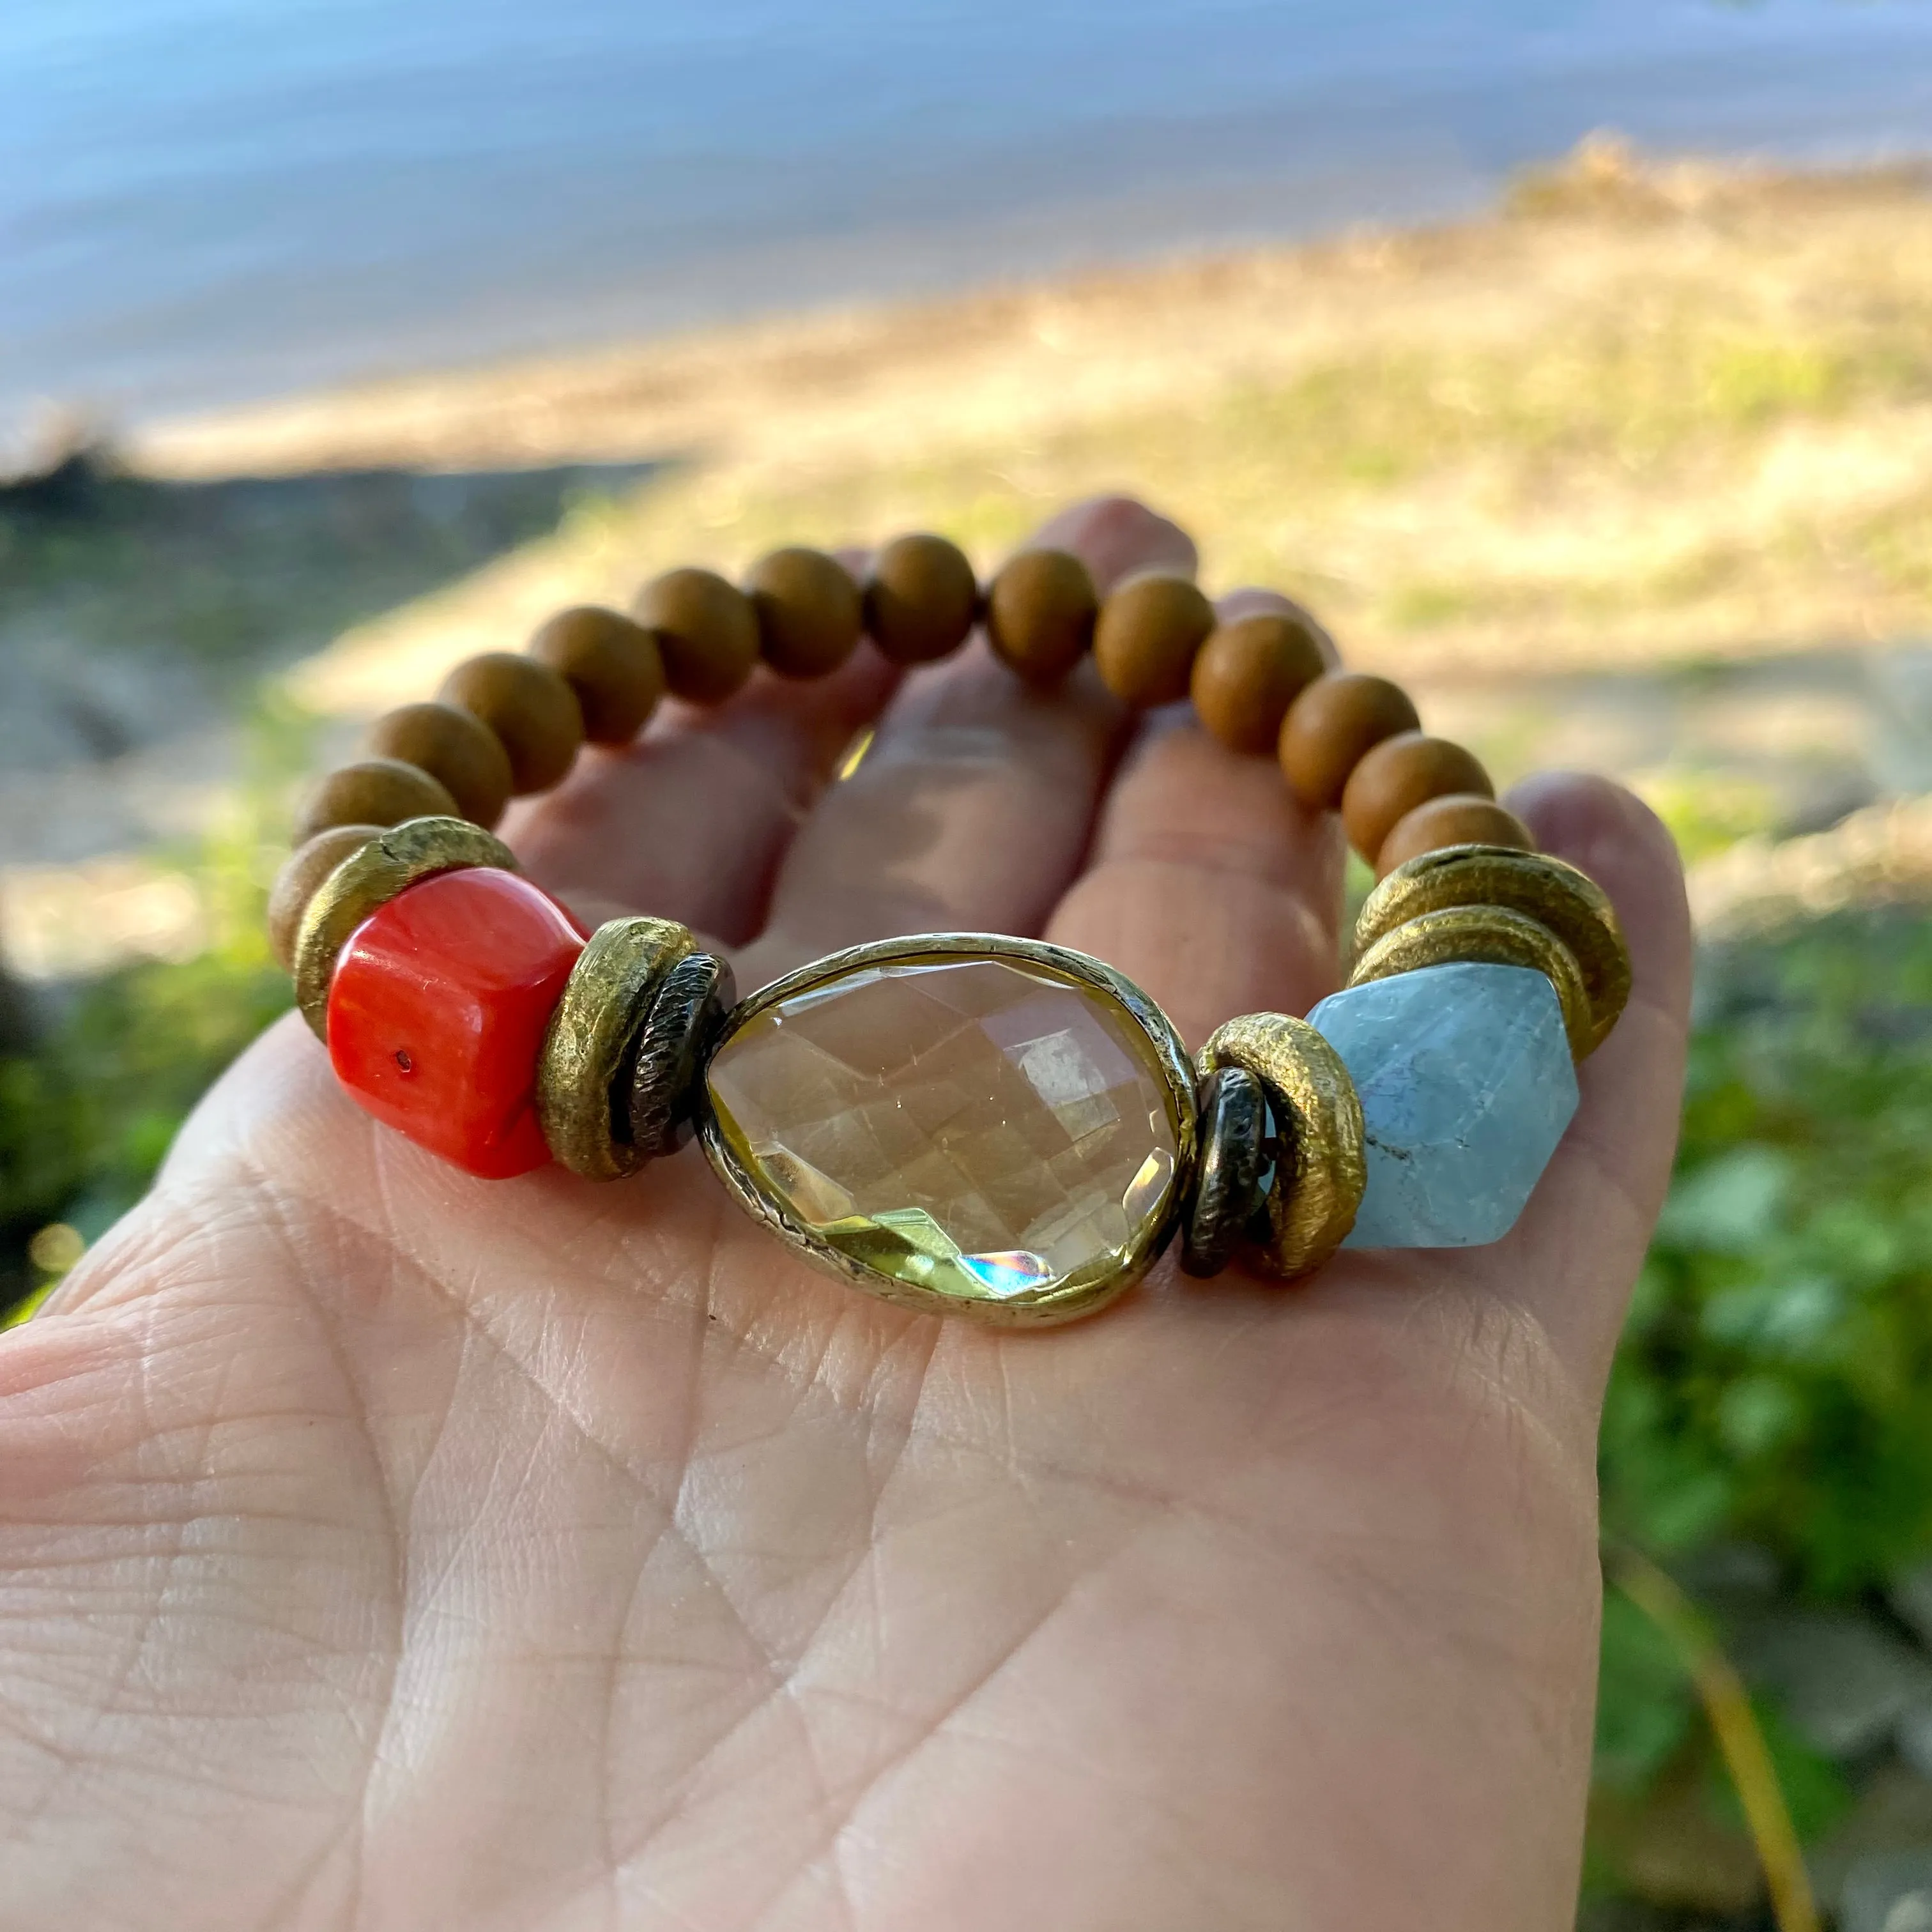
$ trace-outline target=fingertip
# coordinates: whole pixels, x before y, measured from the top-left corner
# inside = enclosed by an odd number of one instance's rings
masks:
[[[1198,567],[1198,548],[1184,530],[1138,499],[1125,494],[1108,494],[1070,506],[1042,525],[1030,541],[1029,548],[1060,548],[1072,551],[1084,560],[1103,595],[1124,576],[1137,571],[1166,568],[1192,576]]]
[[[1602,886],[1613,902],[1630,944],[1640,978],[1656,977],[1653,988],[1672,1008],[1688,1001],[1692,937],[1682,862],[1672,835],[1652,809],[1628,789],[1600,775],[1550,772],[1532,776],[1511,790],[1504,802],[1526,823],[1542,849],[1576,866]]]
[[[1228,592],[1216,600],[1216,613],[1220,622],[1228,625],[1252,616],[1268,615],[1288,616],[1299,620],[1318,645],[1328,669],[1338,669],[1342,662],[1340,650],[1332,635],[1308,608],[1277,591],[1262,586],[1244,586]]]

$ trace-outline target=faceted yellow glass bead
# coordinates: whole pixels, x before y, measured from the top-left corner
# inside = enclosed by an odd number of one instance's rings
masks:
[[[838,970],[751,1013],[721,1043],[708,1069],[709,1106],[738,1180],[826,1252],[884,1281],[879,1292],[926,1305],[1024,1306],[1074,1284],[1100,1284],[1142,1265],[1171,1219],[1189,1130],[1162,1051],[1136,1016],[1108,992],[1019,958],[964,956],[902,959]]]

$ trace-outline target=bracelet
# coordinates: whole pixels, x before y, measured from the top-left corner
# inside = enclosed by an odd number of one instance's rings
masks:
[[[434,702],[403,706],[373,726],[368,757],[321,780],[270,900],[271,937],[342,1084],[374,1116],[475,1176],[506,1178],[556,1161],[587,1179],[616,1180],[699,1135],[712,1168],[745,1210],[810,1260],[888,1301],[1009,1324],[1050,1324],[1096,1311],[1136,1280],[1178,1234],[1186,1271],[1211,1276],[1238,1257],[1285,1279],[1316,1269],[1340,1248],[1464,1246],[1497,1240],[1515,1223],[1578,1105],[1574,1066],[1606,1037],[1629,997],[1629,955],[1607,896],[1577,868],[1538,852],[1468,751],[1423,734],[1410,700],[1385,679],[1330,669],[1333,646],[1304,610],[1222,622],[1190,578],[1156,572],[1129,578],[1102,601],[1082,560],[1052,549],[1018,554],[982,592],[964,554],[942,537],[916,535],[883,549],[862,586],[830,555],[793,547],[760,560],[742,589],[704,569],[674,570],[644,588],[631,614],[581,607],[551,618],[522,656],[490,652],[458,666]],[[902,665],[943,658],[982,625],[996,654],[1030,684],[1056,683],[1090,650],[1106,685],[1137,707],[1191,699],[1204,726],[1235,751],[1277,755],[1290,790],[1310,810],[1339,810],[1351,842],[1381,876],[1360,910],[1348,984],[1304,1018],[1252,1013],[1222,1024],[1194,1060],[1155,1002],[1104,962],[1048,943],[990,934],[933,934],[864,944],[806,964],[738,1002],[730,967],[674,921],[623,917],[586,934],[490,832],[511,796],[554,786],[584,743],[628,743],[665,693],[707,705],[728,698],[760,661],[784,677],[826,674],[866,636]]]

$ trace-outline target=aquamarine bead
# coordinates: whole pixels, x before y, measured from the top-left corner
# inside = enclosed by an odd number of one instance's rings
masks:
[[[1559,1003],[1551,982],[1540,972],[1515,965],[1448,964],[1395,975],[1330,996],[1308,1016],[1346,1064],[1361,1100],[1366,1132],[1366,1188],[1346,1246],[1353,1248],[1476,1246],[1498,1240],[1514,1225],[1576,1109],[1579,1091]]]

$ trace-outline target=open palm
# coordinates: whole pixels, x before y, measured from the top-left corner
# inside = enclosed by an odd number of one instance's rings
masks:
[[[604,1188],[554,1169],[506,1184],[471,1181],[358,1113],[298,1020],[273,1028],[203,1103],[154,1190],[30,1325],[0,1340],[0,1928],[484,1932],[1285,1928],[1545,1932],[1567,1923],[1574,1895],[1596,1651],[1594,1420],[1610,1347],[1666,1178],[1683,1036],[1688,941],[1669,841],[1634,800],[1600,782],[1544,780],[1517,800],[1546,845],[1592,871],[1618,901],[1636,956],[1632,1007],[1583,1076],[1583,1107],[1522,1224],[1490,1250],[1345,1256],[1309,1286],[1156,1274],[1108,1315],[1066,1330],[1015,1335],[902,1312],[812,1273],[730,1206],[695,1149]],[[675,916],[734,947],[741,987],[846,943],[939,928],[1036,934],[1103,956],[1148,988],[1195,1046],[1235,1012],[1305,1008],[1334,983],[1341,855],[1335,827],[1298,813],[1270,763],[1230,755],[1184,721],[1130,722],[1094,683],[1029,696],[979,646],[900,683],[869,650],[818,687],[760,682],[718,714],[665,722],[627,753],[594,757],[511,830],[533,875],[566,897]],[[1052,528],[1106,580],[1138,562],[1192,561],[1186,537],[1132,502],[1073,510]],[[853,730],[877,716],[879,739],[855,777],[826,782]]]

